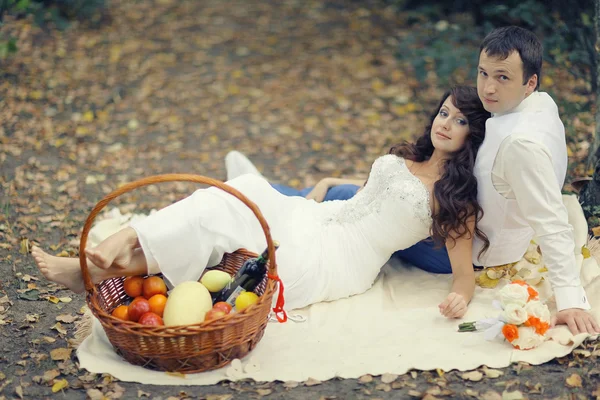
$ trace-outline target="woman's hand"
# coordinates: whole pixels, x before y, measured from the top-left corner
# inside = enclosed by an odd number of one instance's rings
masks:
[[[438,305],[441,314],[448,318],[459,318],[463,317],[467,310],[467,302],[463,296],[455,292],[451,292],[442,303]]]
[[[319,203],[323,201],[331,185],[328,179],[326,178],[318,182],[311,191],[311,192],[306,195],[306,199],[312,199]]]

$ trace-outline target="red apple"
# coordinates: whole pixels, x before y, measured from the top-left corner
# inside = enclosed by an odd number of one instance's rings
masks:
[[[223,317],[223,316],[227,315],[227,313],[220,309],[217,309],[213,308],[206,313],[205,318],[204,320],[207,321]]]
[[[151,311],[150,302],[149,304],[148,300],[142,297],[138,297],[131,302],[128,307],[128,316],[131,321],[138,322],[141,316],[146,313]]]
[[[139,318],[138,323],[145,325],[157,326],[161,326],[164,325],[162,318],[153,312],[146,312]]]
[[[213,309],[218,309],[224,311],[226,315],[227,314],[232,310],[232,307],[229,303],[225,302],[218,302],[213,305]]]

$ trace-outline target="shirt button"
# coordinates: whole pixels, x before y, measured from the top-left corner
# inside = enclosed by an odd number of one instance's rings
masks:
[[[587,302],[586,297],[587,296],[583,296],[582,300],[584,304],[585,303]]]

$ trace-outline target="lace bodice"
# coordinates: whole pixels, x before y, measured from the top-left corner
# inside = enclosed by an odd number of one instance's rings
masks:
[[[395,155],[386,155],[377,159],[373,164],[366,186],[351,199],[345,202],[338,212],[326,218],[326,223],[354,223],[369,215],[380,213],[383,202],[387,200],[396,200],[406,202],[413,205],[412,209],[403,209],[404,212],[412,212],[422,223],[431,224],[431,209],[428,189],[408,168],[404,159]]]

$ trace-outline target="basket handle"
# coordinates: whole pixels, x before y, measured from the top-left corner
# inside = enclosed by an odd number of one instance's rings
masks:
[[[125,193],[132,191],[138,188],[157,183],[177,181],[191,182],[211,185],[220,189],[234,196],[244,203],[254,214],[258,220],[266,237],[268,254],[270,260],[269,264],[268,277],[273,280],[279,281],[280,285],[281,297],[283,294],[283,287],[277,273],[275,249],[268,225],[257,205],[236,189],[220,181],[199,175],[187,174],[162,174],[148,177],[128,183],[110,193],[97,203],[90,213],[86,220],[81,237],[79,251],[79,260],[85,286],[87,292],[96,293],[97,290],[91,279],[87,263],[87,258],[84,251],[86,247],[89,232],[96,217],[99,213],[109,202]]]

